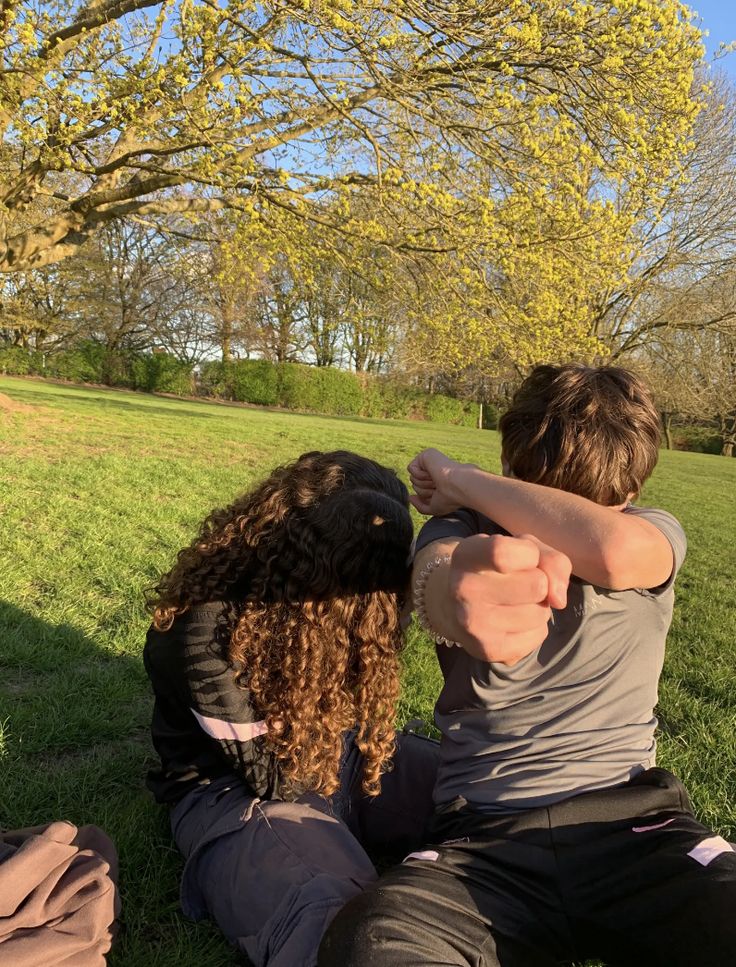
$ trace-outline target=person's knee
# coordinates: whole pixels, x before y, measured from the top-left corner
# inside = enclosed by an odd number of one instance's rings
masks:
[[[478,915],[477,907],[463,884],[458,885],[448,874],[437,874],[431,862],[396,867],[350,902],[337,914],[323,937],[319,950],[318,967],[407,967],[468,967],[472,965],[498,966],[499,961],[493,958],[492,941],[489,924]]]
[[[288,868],[292,867],[296,859],[310,875],[324,875],[337,879],[350,879],[363,888],[376,879],[376,871],[366,852],[344,822],[329,813],[326,808],[316,808],[320,803],[271,801],[257,805],[255,817],[260,826],[259,839],[262,848],[275,856],[282,855]]]
[[[321,940],[330,924],[346,903],[354,897],[359,887],[353,883],[319,882],[321,878],[317,878],[304,889],[294,891],[292,896],[288,897],[256,938],[246,938],[238,944],[249,956],[254,964],[272,967],[314,967],[317,962],[317,951]]]
[[[382,929],[385,919],[372,891],[368,891],[354,898],[334,917],[323,938],[319,949],[318,967],[375,967],[377,945],[381,944],[381,963],[386,964],[394,962],[385,959],[388,954]]]
[[[405,907],[410,898],[400,884],[389,875],[388,880],[375,884],[349,902],[335,917],[326,931],[319,948],[318,967],[374,967],[378,961],[382,967],[403,967],[444,963],[466,962],[436,958],[439,941],[427,927],[427,921],[422,911],[418,917]]]

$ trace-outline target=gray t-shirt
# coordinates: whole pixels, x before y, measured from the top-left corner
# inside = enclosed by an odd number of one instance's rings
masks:
[[[621,512],[638,515],[656,526],[672,544],[675,564],[669,580],[658,589],[613,591],[591,585],[572,577],[566,609],[554,610],[547,638],[539,648],[513,666],[475,659],[460,648],[438,645],[438,656],[445,682],[435,709],[435,722],[441,733],[441,763],[434,795],[437,805],[462,797],[479,810],[494,812],[548,805],[578,793],[620,784],[655,764],[654,709],[674,600],[674,579],[687,551],[684,531],[674,517],[661,510],[629,506]],[[468,509],[440,518],[433,518],[422,529],[417,541],[417,551],[436,540],[505,532],[486,517]]]

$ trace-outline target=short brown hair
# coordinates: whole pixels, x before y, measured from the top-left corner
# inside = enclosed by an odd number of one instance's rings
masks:
[[[660,440],[659,417],[648,389],[638,377],[625,369],[611,366],[593,367],[577,364],[559,366],[544,365],[535,368],[522,384],[514,397],[510,408],[500,419],[503,457],[515,477],[577,494],[603,505],[612,506],[625,502],[630,494],[638,495],[656,465]]]

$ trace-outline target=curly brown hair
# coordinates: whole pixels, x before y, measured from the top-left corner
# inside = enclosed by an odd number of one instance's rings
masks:
[[[380,776],[394,750],[394,715],[399,692],[399,652],[403,643],[400,615],[408,590],[412,531],[407,489],[394,473],[374,461],[346,451],[306,453],[293,463],[277,469],[255,489],[205,518],[193,543],[180,551],[174,568],[163,576],[148,598],[155,628],[168,631],[177,617],[196,604],[222,600],[229,604],[224,647],[238,685],[250,691],[250,699],[267,726],[267,740],[287,784],[328,794],[336,791],[344,731],[357,728],[356,742],[364,757],[363,790],[373,796],[380,790]]]

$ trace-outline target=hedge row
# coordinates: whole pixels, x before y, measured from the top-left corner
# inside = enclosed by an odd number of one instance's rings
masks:
[[[688,425],[676,425],[672,430],[673,448],[679,450],[720,455],[722,451],[723,440],[720,434],[714,429],[706,426]]]
[[[151,392],[165,392],[183,395],[192,394],[196,387],[191,367],[167,354],[136,354],[112,351],[93,341],[85,341],[68,350],[47,355],[17,347],[0,348],[0,372],[12,375],[37,375],[77,382],[101,383]]]
[[[203,364],[197,379],[190,366],[165,353],[137,354],[114,352],[92,341],[85,341],[71,349],[46,356],[17,347],[0,348],[0,372],[16,375],[33,374],[79,382],[101,383],[146,391],[188,395],[195,393],[203,396],[322,414],[420,420],[475,427],[478,420],[478,404],[435,394],[428,394],[385,378],[352,373],[332,368],[319,368],[296,363],[273,364],[265,360],[242,360],[228,363],[210,362]],[[483,416],[492,417],[489,410]]]
[[[438,395],[431,395],[384,378],[362,375],[331,368],[318,368],[296,363],[274,364],[264,360],[244,360],[231,363],[211,362],[201,366],[200,387],[205,395],[245,402],[330,415],[423,420],[475,427],[478,419],[478,404]]]

